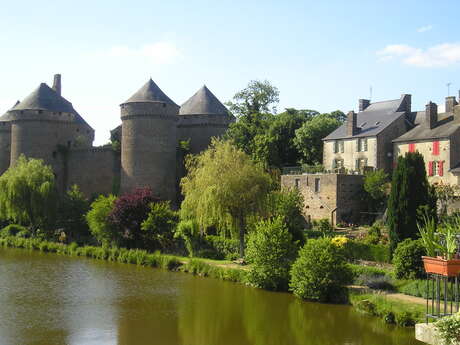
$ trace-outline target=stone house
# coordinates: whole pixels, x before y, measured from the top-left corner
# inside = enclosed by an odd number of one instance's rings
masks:
[[[351,175],[343,174],[326,173],[322,174],[307,174],[285,175],[281,175],[281,186],[285,189],[298,188],[304,199],[303,215],[307,222],[311,222],[312,220],[327,219],[334,225],[341,223],[355,223],[359,220],[362,207],[362,203],[359,196],[362,190],[364,179],[364,175]]]
[[[393,140],[394,146],[395,159],[394,163],[396,164],[398,156],[402,156],[409,152],[413,152],[417,151],[423,155],[426,166],[429,183],[445,183],[457,186],[460,182],[460,107],[454,95],[445,99],[445,112],[439,114],[437,104],[430,102],[426,105],[425,111],[418,112],[415,121],[416,126],[405,134]]]
[[[188,140],[190,144],[190,153],[195,154],[207,148],[212,138],[222,135],[235,119],[205,85],[180,107],[169,98],[151,79],[126,101],[120,105],[122,125],[111,131],[111,135],[121,144],[118,148],[108,145],[93,147],[94,130],[75,109],[72,104],[61,95],[61,75],[55,75],[53,88],[43,83],[28,96],[0,117],[0,175],[14,163],[20,155],[41,159],[53,168],[58,190],[62,193],[72,185],[77,184],[86,196],[116,192],[128,192],[136,188],[149,187],[160,199],[171,200],[174,204],[178,199],[178,182],[182,158],[179,141]]]
[[[392,140],[407,132],[411,127],[415,113],[411,113],[411,95],[403,94],[399,99],[372,103],[368,100],[359,99],[359,112],[350,111],[344,124],[324,138],[323,159],[323,165],[327,171],[337,171],[362,172],[365,168],[382,169],[389,173],[392,169],[393,155]]]

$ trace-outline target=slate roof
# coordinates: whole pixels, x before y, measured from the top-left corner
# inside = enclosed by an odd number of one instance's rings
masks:
[[[442,113],[438,115],[438,120],[436,126],[432,129],[429,128],[427,124],[422,120],[417,126],[401,136],[392,141],[394,142],[415,141],[435,139],[448,138],[456,131],[460,128],[460,119],[455,118],[452,113]],[[425,115],[425,112],[420,112],[419,117],[422,118],[421,114]]]
[[[184,103],[182,105],[179,112],[179,115],[187,115],[194,114],[192,115],[205,114],[211,114],[230,115],[227,109],[208,88],[204,85],[190,98]]]
[[[10,111],[21,110],[41,110],[55,112],[65,112],[75,114],[75,122],[84,124],[90,127],[88,123],[83,119],[73,107],[72,103],[68,101],[45,83],[41,83],[38,87],[21,102],[17,102],[8,112],[0,117],[0,121],[9,121],[11,116]]]
[[[165,103],[178,106],[177,104],[170,99],[155,83],[152,79],[148,79],[150,80],[145,84],[134,94],[126,101],[123,103],[148,102],[158,102]]]
[[[371,103],[364,111],[357,113],[357,126],[361,129],[353,136],[347,135],[347,124],[346,122],[322,140],[333,140],[349,138],[376,136],[392,123],[401,117],[406,116],[404,111],[400,111],[402,105],[403,97],[400,99]]]

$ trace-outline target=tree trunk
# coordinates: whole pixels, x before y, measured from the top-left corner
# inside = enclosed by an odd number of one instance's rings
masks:
[[[245,236],[245,224],[244,217],[240,217],[239,222],[239,253],[241,258],[244,258],[244,254]]]

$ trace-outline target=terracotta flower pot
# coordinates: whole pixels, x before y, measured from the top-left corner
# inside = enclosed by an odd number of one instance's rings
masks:
[[[437,274],[450,277],[454,277],[460,275],[460,259],[445,260],[445,259],[437,257],[438,258],[432,257],[422,256],[424,266],[426,273],[430,273]]]

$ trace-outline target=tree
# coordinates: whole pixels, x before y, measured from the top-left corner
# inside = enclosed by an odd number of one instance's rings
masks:
[[[181,181],[182,192],[184,196],[181,208],[181,219],[195,219],[203,230],[210,226],[216,226],[224,235],[229,229],[231,233],[237,232],[240,243],[240,255],[244,257],[244,241],[247,218],[260,212],[266,204],[266,198],[271,186],[270,176],[264,172],[263,168],[253,162],[249,156],[228,141],[213,139],[209,149],[196,156],[189,156],[186,163],[188,174]]]
[[[388,181],[388,175],[381,169],[379,169],[374,171],[368,172],[365,175],[363,188],[366,194],[367,203],[372,211],[376,211],[380,209],[384,205],[387,194],[386,193]]]
[[[110,222],[116,227],[122,240],[121,244],[130,248],[143,248],[145,244],[142,231],[141,230],[141,226],[151,210],[151,203],[158,202],[161,200],[154,196],[152,190],[148,188],[143,188],[141,189],[137,189],[130,193],[127,193],[121,196],[115,201],[113,209],[109,216]]]
[[[43,160],[33,159],[29,159],[21,155],[15,164],[6,171],[0,178],[0,217],[9,220],[30,226],[34,231],[40,228],[43,230],[53,224],[55,217],[57,205],[57,192],[55,186],[55,178],[51,167],[44,164]]]
[[[272,290],[287,290],[289,279],[289,271],[296,254],[296,247],[282,217],[277,217],[272,220],[262,221],[257,224],[255,229],[249,235],[247,249],[247,259],[252,264],[248,276],[249,283],[257,287]]]
[[[336,302],[343,301],[346,291],[345,285],[351,282],[352,275],[344,257],[342,248],[338,245],[333,244],[330,238],[322,238],[320,239],[310,239],[300,251],[299,256],[292,266],[291,275],[290,290],[298,297],[305,299],[323,302]]]
[[[234,113],[237,117],[246,116],[252,114],[276,112],[276,105],[279,101],[279,93],[278,89],[265,79],[265,81],[251,80],[246,88],[236,93],[233,98],[233,102],[227,102],[226,104],[232,113]]]
[[[86,219],[91,232],[97,241],[103,245],[119,244],[120,236],[115,226],[111,222],[109,217],[114,207],[116,197],[112,195],[107,196],[101,195],[91,204],[91,209],[86,215]]]
[[[65,231],[69,241],[86,239],[89,234],[89,229],[85,217],[90,208],[90,203],[84,196],[77,185],[73,185],[60,200],[58,209],[57,224],[58,227],[62,227]]]
[[[169,202],[154,202],[150,204],[150,210],[146,219],[141,224],[142,235],[144,239],[144,245],[149,249],[166,249],[172,246],[171,245],[174,237],[174,232],[178,223],[178,214],[171,209]]]
[[[425,166],[423,157],[419,152],[408,153],[403,157],[398,158],[397,166],[393,174],[391,190],[388,202],[388,224],[390,231],[390,248],[392,252],[396,249],[397,244],[401,241],[407,238],[416,239],[419,235],[417,226],[417,222],[421,220],[420,211],[423,207],[433,209],[433,199],[430,192],[430,187],[427,180]]]
[[[322,114],[316,116],[310,121],[304,123],[300,128],[295,131],[295,137],[293,140],[294,145],[301,154],[301,159],[304,163],[312,165],[321,164],[322,162],[323,148],[323,143],[322,139],[325,137],[341,125],[341,123],[336,115],[326,114]]]

